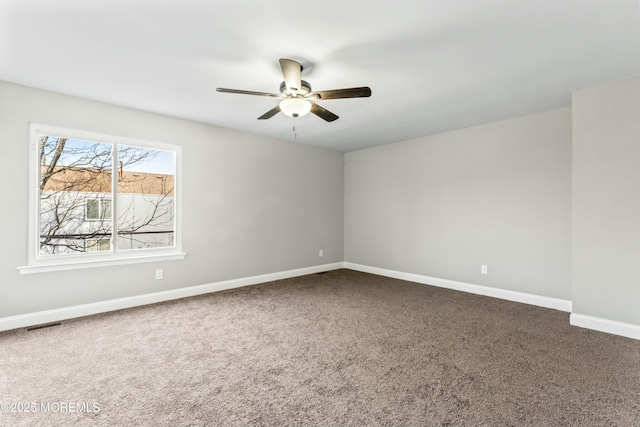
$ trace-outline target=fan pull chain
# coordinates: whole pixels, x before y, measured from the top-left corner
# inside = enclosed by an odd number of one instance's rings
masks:
[[[294,139],[297,139],[296,124],[296,117],[293,117],[293,125],[292,130],[294,134]]]

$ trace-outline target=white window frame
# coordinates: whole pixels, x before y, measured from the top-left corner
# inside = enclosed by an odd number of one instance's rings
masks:
[[[107,266],[182,259],[186,256],[182,248],[182,193],[181,189],[182,173],[182,148],[178,145],[148,141],[41,124],[29,123],[29,143],[30,147],[29,166],[29,219],[27,265],[18,268],[21,274],[26,274]],[[85,140],[109,144],[115,147],[120,144],[175,152],[174,201],[174,247],[118,250],[113,241],[111,245],[111,251],[51,255],[45,256],[40,255],[40,233],[39,228],[40,202],[39,185],[40,181],[39,148],[38,138],[40,134],[52,135],[74,139]],[[118,173],[113,172],[112,195],[116,193]],[[116,200],[112,197],[112,213],[116,208]]]

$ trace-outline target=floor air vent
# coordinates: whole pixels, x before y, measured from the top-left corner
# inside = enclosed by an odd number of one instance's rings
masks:
[[[50,323],[39,325],[26,328],[26,330],[27,332],[41,329],[48,328],[52,327],[59,326],[63,323],[60,322],[52,322],[54,323]]]

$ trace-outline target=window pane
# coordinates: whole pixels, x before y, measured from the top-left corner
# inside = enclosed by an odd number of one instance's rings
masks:
[[[112,160],[110,144],[66,138],[57,136],[40,134],[38,138],[40,168],[39,197],[39,254],[44,255],[85,252],[86,248],[85,242],[86,238],[110,238],[112,227],[111,219],[101,220],[97,201],[104,196],[110,197],[112,184]]]
[[[86,219],[95,220],[100,218],[99,209],[99,200],[97,199],[87,199],[86,202]]]
[[[110,251],[111,247],[110,246],[110,239],[104,238],[100,240],[96,239],[87,239],[85,244],[86,248],[86,252],[97,252]]]
[[[118,145],[119,172],[118,176],[117,215],[118,233],[117,246],[118,250],[167,247],[173,246],[172,236],[175,230],[174,215],[175,152],[124,145]]]
[[[101,202],[101,218],[106,219],[111,219],[112,217],[112,206],[111,199],[102,199]]]

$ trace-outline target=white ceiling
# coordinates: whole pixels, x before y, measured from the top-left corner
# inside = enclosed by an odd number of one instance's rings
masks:
[[[370,98],[327,100],[319,103],[341,117],[330,124],[311,114],[297,120],[297,142],[345,152],[571,105],[571,91],[640,74],[640,9],[638,0],[340,0],[308,1],[157,0],[0,0],[0,79],[11,82],[293,141],[292,119],[280,114],[269,120],[255,119],[276,105],[276,99],[215,92],[216,86],[277,93],[282,77],[277,60],[282,57],[295,59],[307,66],[302,75],[316,91],[368,85],[374,94]]]

